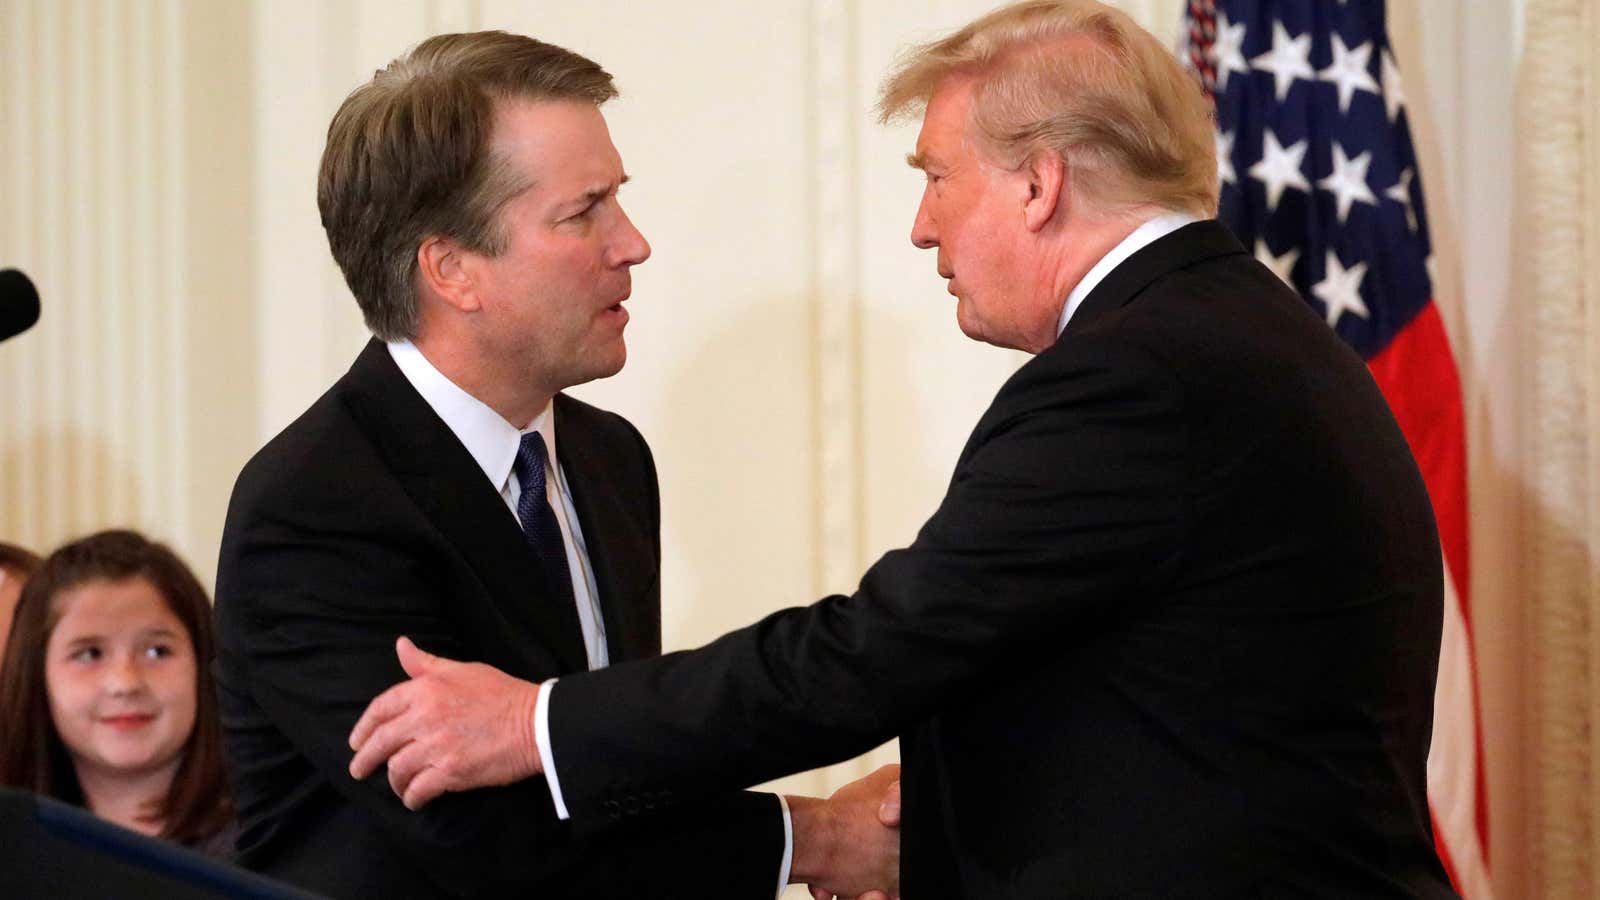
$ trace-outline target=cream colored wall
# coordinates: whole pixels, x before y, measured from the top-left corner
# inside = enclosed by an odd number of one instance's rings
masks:
[[[339,375],[365,339],[357,313],[327,253],[314,206],[313,177],[327,121],[346,91],[406,46],[435,32],[495,26],[525,31],[596,57],[616,75],[624,96],[605,110],[633,181],[623,199],[656,253],[636,274],[628,369],[574,393],[627,414],[651,440],[661,470],[664,507],[664,621],[668,647],[691,646],[775,609],[848,588],[879,552],[908,542],[938,499],[968,428],[1021,357],[965,340],[930,258],[906,239],[921,182],[902,163],[915,127],[874,125],[868,108],[895,48],[961,23],[992,5],[986,0],[773,0],[759,3],[508,0],[0,0],[0,265],[28,269],[44,293],[45,321],[0,350],[0,535],[42,548],[96,526],[131,523],[173,540],[209,579],[230,481],[246,457]],[[1512,114],[1523,0],[1390,0],[1391,27],[1406,80],[1440,258],[1439,298],[1463,369],[1472,457],[1474,596],[1490,778],[1496,881],[1501,897],[1533,897],[1526,820],[1522,601],[1518,519],[1523,467],[1516,373],[1522,363],[1510,257]],[[890,747],[863,761],[786,780],[787,788],[821,793],[894,755]],[[1175,36],[1181,0],[1124,3],[1164,38]]]

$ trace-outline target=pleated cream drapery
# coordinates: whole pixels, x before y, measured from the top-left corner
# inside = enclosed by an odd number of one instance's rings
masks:
[[[1527,459],[1525,511],[1528,634],[1533,676],[1527,765],[1534,771],[1529,800],[1531,864],[1535,895],[1544,899],[1600,896],[1600,738],[1595,729],[1600,720],[1600,5],[1588,0],[1527,0],[1526,39],[1519,78],[1517,170],[1520,196],[1514,243],[1516,308],[1522,319],[1527,367],[1523,416]]]

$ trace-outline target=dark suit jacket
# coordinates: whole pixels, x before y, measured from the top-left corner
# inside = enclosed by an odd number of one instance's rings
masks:
[[[523,679],[540,680],[587,668],[576,609],[540,596],[542,582],[515,518],[463,446],[401,374],[383,344],[373,341],[334,387],[252,459],[238,479],[229,509],[219,564],[217,608],[221,647],[217,667],[228,752],[243,830],[239,842],[243,865],[336,897],[540,896],[544,897],[707,896],[771,898],[784,839],[776,798],[732,792],[710,802],[676,806],[669,815],[640,814],[640,827],[587,835],[556,819],[545,779],[442,797],[417,814],[404,809],[381,772],[361,784],[349,778],[347,734],[369,701],[405,677],[394,655],[393,642],[402,633],[437,655],[488,663]],[[559,395],[560,452],[594,567],[611,656],[619,661],[660,652],[658,494],[653,462],[642,438],[625,419]],[[652,796],[652,811],[671,799]]]
[[[1429,501],[1409,449],[1361,360],[1218,223],[1186,226],[1132,255],[1093,290],[1056,344],[1024,365],[1000,390],[961,454],[945,499],[909,548],[888,553],[865,576],[856,593],[781,612],[699,650],[564,680],[553,688],[549,725],[566,801],[576,820],[611,816],[619,800],[662,789],[683,793],[740,785],[846,758],[899,733],[904,763],[903,885],[906,898],[1450,897],[1433,845],[1424,776],[1442,615],[1442,561]]]

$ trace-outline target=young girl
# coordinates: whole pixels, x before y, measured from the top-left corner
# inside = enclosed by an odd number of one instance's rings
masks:
[[[47,557],[22,590],[0,670],[0,783],[82,805],[105,820],[217,855],[230,853],[232,813],[224,772],[218,704],[209,669],[215,653],[210,601],[193,574],[168,548],[129,531],[105,531],[65,545]]]

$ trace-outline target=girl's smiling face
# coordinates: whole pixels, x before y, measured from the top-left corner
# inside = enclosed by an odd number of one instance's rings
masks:
[[[119,580],[94,579],[57,594],[54,600],[58,618],[46,646],[45,676],[50,710],[54,725],[80,773],[88,768],[103,776],[138,776],[176,768],[196,721],[197,665],[191,637],[153,585],[138,576]]]

